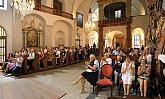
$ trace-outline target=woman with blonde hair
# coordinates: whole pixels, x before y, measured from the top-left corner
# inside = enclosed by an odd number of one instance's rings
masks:
[[[84,92],[85,80],[86,79],[90,84],[95,86],[98,79],[98,74],[99,66],[99,62],[96,60],[95,55],[92,54],[88,57],[90,58],[89,65],[87,65],[87,70],[82,73],[80,77],[79,75],[79,77],[74,83],[73,81],[73,85],[78,84],[79,81],[81,81],[81,92],[80,93]]]
[[[150,66],[147,65],[147,61],[144,59],[142,59],[141,62],[140,66],[138,68],[138,80],[140,84],[140,88],[141,96],[142,96],[146,97],[148,85],[149,78],[150,72],[151,71]]]

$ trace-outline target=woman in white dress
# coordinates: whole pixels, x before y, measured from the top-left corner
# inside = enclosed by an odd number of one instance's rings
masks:
[[[130,56],[126,56],[126,60],[125,61],[122,65],[121,71],[123,83],[124,91],[124,96],[125,98],[128,94],[129,95],[130,90],[132,83],[132,82],[135,78],[135,66],[133,62],[133,61],[130,60],[131,57]]]

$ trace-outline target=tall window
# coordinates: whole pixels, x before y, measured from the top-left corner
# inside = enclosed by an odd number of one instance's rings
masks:
[[[115,10],[115,18],[120,18],[121,16],[121,10],[117,10],[116,12]]]
[[[0,63],[1,63],[5,62],[6,48],[6,32],[4,28],[0,26]]]
[[[108,36],[106,34],[105,43],[105,47],[110,47],[110,40]]]
[[[135,47],[139,47],[140,45],[140,35],[135,35],[134,38],[134,45]]]

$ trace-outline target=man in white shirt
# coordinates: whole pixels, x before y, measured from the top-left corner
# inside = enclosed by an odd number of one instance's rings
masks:
[[[28,54],[29,56],[28,55],[28,60],[29,70],[33,70],[33,65],[32,67],[33,62],[35,59],[35,53],[33,47]]]
[[[59,49],[60,48],[56,48],[56,63],[57,65],[60,64],[60,59],[61,55],[60,57],[61,53]]]

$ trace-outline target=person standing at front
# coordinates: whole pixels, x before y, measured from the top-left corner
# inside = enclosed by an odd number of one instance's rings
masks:
[[[126,60],[125,61],[122,65],[122,67],[121,71],[123,83],[124,91],[124,97],[125,99],[128,94],[129,96],[131,86],[132,84],[132,82],[135,78],[135,66],[134,62],[130,60],[130,56],[126,56]]]

